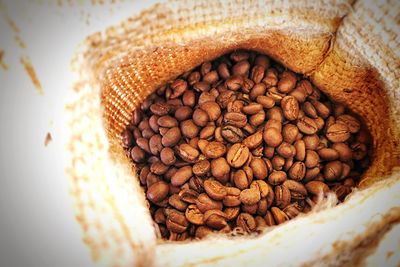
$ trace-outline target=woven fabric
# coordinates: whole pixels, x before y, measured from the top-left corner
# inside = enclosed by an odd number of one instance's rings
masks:
[[[353,261],[357,255],[364,255],[368,244],[384,235],[390,225],[400,221],[400,184],[398,180],[400,170],[400,117],[399,68],[400,38],[399,29],[400,3],[394,0],[384,3],[380,1],[318,1],[224,1],[172,1],[156,5],[143,13],[105,31],[88,38],[75,66],[80,69],[81,78],[71,93],[72,99],[66,108],[71,132],[68,147],[71,157],[68,172],[71,178],[71,194],[74,200],[77,220],[82,227],[83,238],[90,249],[94,261],[104,266],[143,266],[230,265],[245,264],[253,266],[315,264],[338,265]],[[360,190],[352,194],[344,204],[292,220],[257,237],[229,239],[222,237],[182,244],[164,242],[157,240],[143,192],[120,143],[120,133],[128,123],[133,109],[159,86],[203,62],[240,48],[266,53],[292,70],[309,76],[315,84],[335,100],[342,102],[361,115],[371,131],[374,151],[373,162],[363,178]],[[369,255],[368,262],[373,262]]]

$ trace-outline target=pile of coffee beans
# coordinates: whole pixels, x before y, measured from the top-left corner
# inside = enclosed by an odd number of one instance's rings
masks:
[[[286,69],[266,56],[248,51],[236,51],[211,62],[207,62],[161,87],[144,101],[133,113],[131,122],[122,134],[122,142],[127,154],[133,161],[150,205],[150,210],[162,238],[172,240],[183,240],[204,237],[212,232],[244,234],[260,231],[266,227],[280,224],[312,209],[314,205],[330,191],[336,193],[339,200],[343,200],[357,183],[362,172],[369,164],[369,134],[356,116],[348,111],[343,105],[332,102],[305,78]]]

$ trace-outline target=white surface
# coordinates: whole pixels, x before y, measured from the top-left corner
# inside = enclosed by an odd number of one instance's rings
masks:
[[[11,0],[3,3],[2,10],[11,17],[20,30],[19,35],[26,45],[26,49],[21,49],[15,40],[15,34],[7,23],[4,14],[0,13],[0,48],[5,51],[4,61],[10,68],[6,71],[0,68],[0,120],[2,124],[0,138],[0,263],[0,267],[47,266],[91,266],[90,253],[81,240],[80,228],[74,218],[71,199],[68,193],[68,180],[64,171],[65,156],[64,154],[65,130],[63,115],[65,100],[74,78],[70,68],[70,61],[77,46],[88,34],[101,30],[139,12],[141,8],[150,6],[153,1],[144,3],[128,1],[100,5],[87,1],[79,1],[70,5],[66,0],[61,7],[54,1],[35,1],[27,2]],[[44,90],[44,96],[39,95],[20,62],[20,56],[29,56]],[[43,146],[46,132],[52,133],[53,140],[47,147]]]

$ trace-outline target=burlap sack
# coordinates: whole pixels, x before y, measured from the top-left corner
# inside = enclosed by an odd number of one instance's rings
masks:
[[[400,136],[400,36],[399,32],[400,2],[395,0],[382,3],[378,1],[306,1],[230,1],[215,0],[211,1],[172,1],[157,5],[121,24],[88,38],[77,63],[81,79],[71,94],[74,99],[66,106],[71,132],[68,149],[71,153],[69,172],[77,219],[83,229],[83,238],[90,249],[94,261],[106,266],[151,266],[216,265],[220,266],[315,265],[373,265],[377,262],[399,264],[398,245],[392,254],[386,244],[398,244],[400,239],[398,225],[389,236],[385,234],[400,220],[400,150],[399,146]],[[143,192],[129,162],[120,146],[120,133],[127,124],[133,109],[157,87],[201,63],[238,48],[255,50],[269,55],[294,71],[308,75],[316,85],[335,100],[344,103],[363,117],[372,134],[374,151],[373,160],[360,185],[360,189],[341,205],[316,211],[269,230],[260,236],[243,238],[212,237],[207,240],[185,243],[173,243],[157,240]]]

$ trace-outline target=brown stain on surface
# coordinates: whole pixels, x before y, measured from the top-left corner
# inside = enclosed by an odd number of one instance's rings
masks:
[[[53,139],[52,140],[52,136],[50,132],[48,132],[45,137],[44,143],[45,147],[47,147]]]
[[[23,65],[26,72],[30,78],[37,91],[39,95],[44,95],[44,91],[39,80],[37,76],[34,68],[29,58],[25,57],[21,57],[20,61],[22,65]]]

